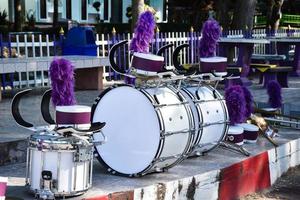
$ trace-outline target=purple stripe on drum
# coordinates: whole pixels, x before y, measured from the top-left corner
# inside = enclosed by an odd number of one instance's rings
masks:
[[[233,134],[228,134],[227,136],[227,140],[234,143],[238,143],[243,142],[244,137],[243,134],[237,134],[231,135]]]
[[[244,131],[243,136],[244,134],[244,139],[249,140],[256,140],[258,136],[258,131]]]
[[[90,122],[91,117],[91,113],[89,112],[76,113],[72,113],[62,112],[56,111],[56,123],[59,124],[89,124]]]
[[[7,183],[5,182],[0,182],[0,197],[4,197],[6,192]]]
[[[155,61],[141,58],[137,57],[133,57],[131,66],[134,68],[147,71],[158,72],[163,71],[163,67],[164,63],[163,61]]]
[[[200,62],[200,71],[203,72],[210,72],[214,71],[217,72],[225,72],[226,70],[227,63],[225,62]]]

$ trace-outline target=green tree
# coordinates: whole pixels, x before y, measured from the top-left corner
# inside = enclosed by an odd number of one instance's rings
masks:
[[[267,28],[271,30],[273,32],[277,31],[279,27],[281,17],[282,17],[281,9],[283,4],[284,0],[267,0]]]
[[[134,32],[134,28],[136,23],[138,19],[139,14],[143,12],[144,10],[144,4],[145,4],[144,0],[132,0],[132,25],[131,23],[132,32]]]
[[[58,0],[53,0],[53,6],[54,10],[53,15],[53,28],[56,28],[58,25]]]
[[[15,31],[21,31],[22,29],[22,0],[14,0],[14,27]]]

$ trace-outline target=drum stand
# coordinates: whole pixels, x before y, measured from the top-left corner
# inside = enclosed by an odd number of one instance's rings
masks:
[[[220,142],[220,147],[222,147],[226,149],[235,151],[240,153],[246,156],[250,156],[251,155],[250,152],[249,152],[243,147],[239,145],[232,143],[224,141]]]

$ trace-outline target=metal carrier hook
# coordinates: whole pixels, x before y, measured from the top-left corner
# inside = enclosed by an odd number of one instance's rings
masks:
[[[19,107],[21,99],[26,95],[32,91],[32,89],[27,89],[17,93],[13,98],[11,106],[11,109],[12,115],[15,120],[17,124],[24,128],[34,132],[43,131],[51,131],[53,130],[65,136],[75,134],[84,134],[98,132],[105,126],[105,122],[101,122],[91,123],[91,125],[89,129],[84,130],[80,130],[70,126],[64,127],[56,127],[54,126],[55,122],[52,118],[50,114],[49,108],[49,104],[51,96],[51,89],[46,91],[43,96],[42,102],[41,105],[41,109],[44,120],[53,126],[48,126],[34,127],[33,123],[28,122],[21,116]]]
[[[171,43],[163,46],[157,51],[156,55],[161,56],[162,56],[166,49],[167,50],[169,48],[173,47],[174,46],[173,43]]]
[[[191,68],[187,70],[179,63],[178,58],[179,54],[181,50],[190,46],[189,44],[185,43],[186,44],[182,44],[176,47],[172,55],[172,60],[177,73],[185,75],[191,75],[196,74],[196,69]]]
[[[124,40],[120,42],[113,45],[109,52],[109,61],[113,70],[117,73],[121,75],[126,76],[130,78],[135,78],[135,76],[128,74],[127,73],[125,70],[120,68],[115,61],[115,53],[118,49],[119,48],[123,45],[124,45],[129,42],[126,40]]]

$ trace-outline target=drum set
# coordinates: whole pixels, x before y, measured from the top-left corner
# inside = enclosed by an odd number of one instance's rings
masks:
[[[28,139],[27,168],[26,181],[29,188],[39,199],[55,199],[55,197],[62,197],[75,196],[81,194],[90,188],[92,183],[93,153],[94,149],[100,162],[109,173],[130,177],[139,177],[149,173],[165,171],[181,162],[187,158],[203,155],[215,148],[225,139],[229,126],[229,118],[225,100],[216,88],[219,82],[233,77],[228,77],[222,70],[222,59],[216,58],[218,69],[210,72],[199,73],[199,68],[186,69],[176,60],[181,49],[188,47],[186,44],[178,46],[173,53],[173,61],[175,70],[165,70],[164,65],[164,57],[159,55],[134,53],[129,71],[122,70],[116,63],[114,53],[128,41],[122,41],[111,48],[109,56],[112,68],[119,74],[138,80],[140,84],[133,85],[125,84],[114,85],[103,91],[96,99],[91,108],[86,106],[56,106],[56,122],[50,115],[49,106],[51,89],[43,95],[41,108],[43,119],[50,124],[44,127],[36,127],[23,119],[19,111],[20,99],[31,90],[25,90],[20,92],[14,97],[12,105],[12,114],[19,125],[34,132]],[[213,61],[205,59],[205,68]],[[160,53],[171,44],[161,48]]]

